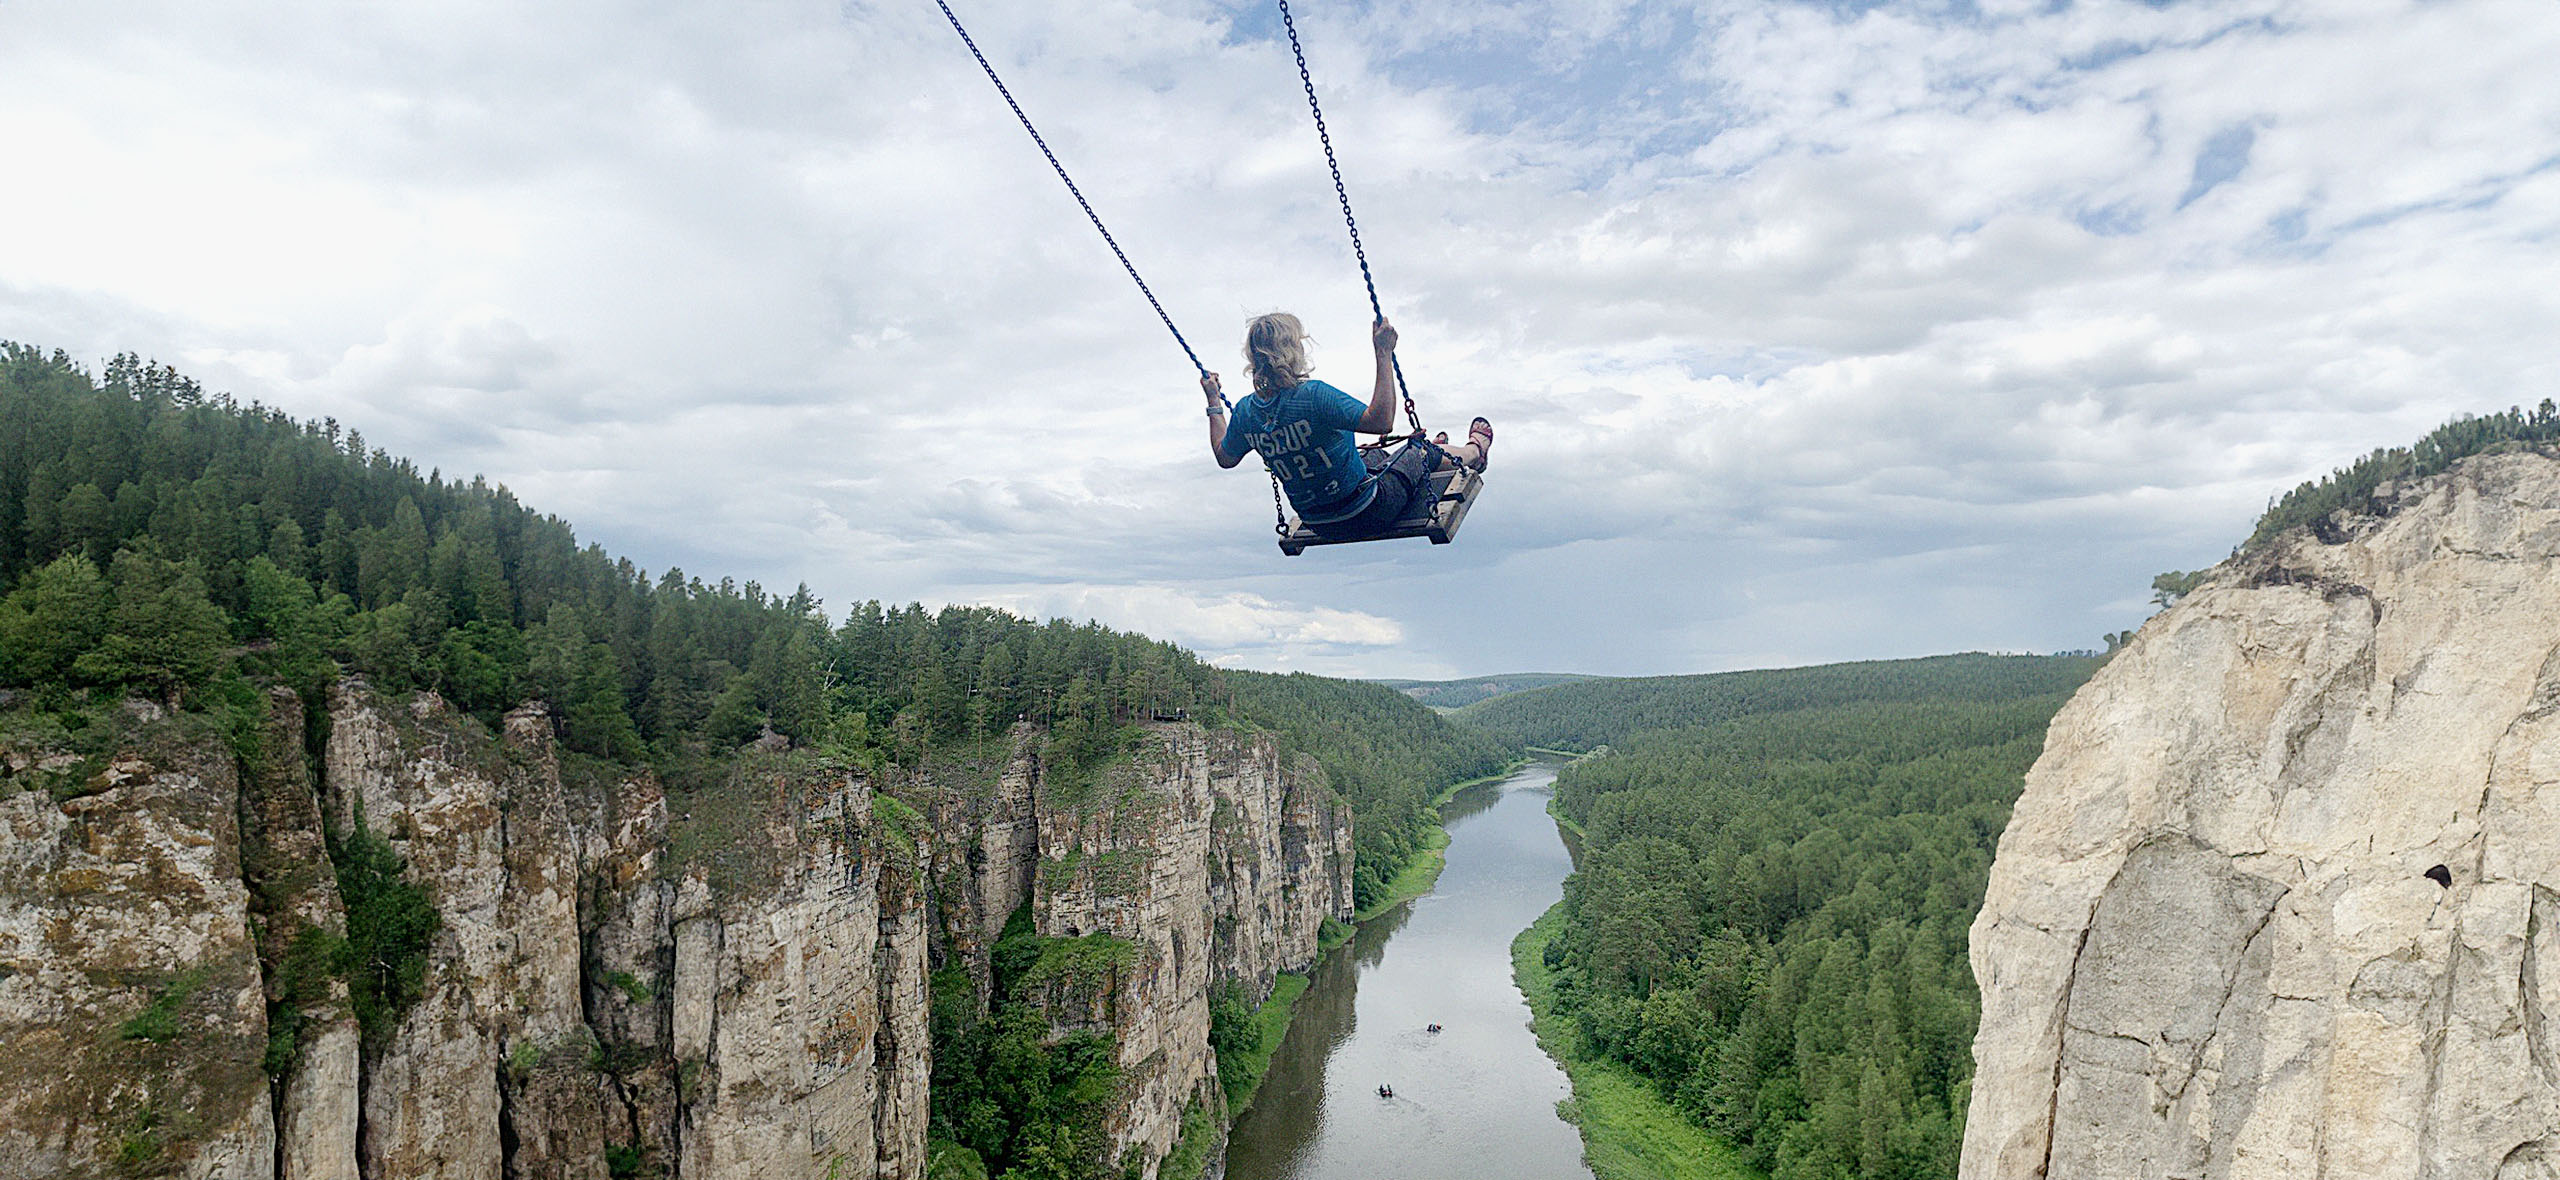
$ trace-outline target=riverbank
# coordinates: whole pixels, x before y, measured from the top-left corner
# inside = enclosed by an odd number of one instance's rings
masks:
[[[1445,824],[1435,816],[1438,809],[1465,789],[1506,780],[1533,760],[1520,757],[1496,773],[1456,783],[1444,789],[1429,804],[1435,814],[1434,822],[1424,829],[1421,845],[1389,881],[1384,892],[1367,906],[1357,909],[1353,916],[1354,924],[1365,923],[1404,903],[1429,893],[1436,884],[1445,866],[1445,856],[1449,838]],[[1326,949],[1348,939],[1348,930],[1329,940]]]
[[[1549,798],[1545,811],[1570,835],[1577,848],[1587,834],[1582,825],[1564,812],[1560,795]],[[1526,747],[1531,753],[1551,755],[1565,759],[1568,765],[1604,755],[1608,748],[1604,745],[1591,751],[1579,753],[1551,750],[1539,747]]]
[[[1532,1028],[1542,1049],[1564,1069],[1572,1083],[1573,1095],[1558,1111],[1580,1130],[1586,1160],[1597,1180],[1762,1180],[1761,1175],[1744,1164],[1737,1150],[1690,1121],[1636,1072],[1590,1048],[1578,1028],[1556,1013],[1555,981],[1543,958],[1546,947],[1563,929],[1561,902],[1519,935],[1512,945],[1514,977],[1533,1013]]]
[[[1296,1001],[1304,994],[1310,983],[1309,975],[1283,972],[1276,977],[1272,993],[1256,1011],[1251,1024],[1256,1039],[1246,1052],[1233,1062],[1238,1067],[1230,1077],[1222,1070],[1221,1079],[1231,1110],[1239,1112],[1250,1105],[1269,1068],[1270,1062],[1289,1026]]]
[[[1310,976],[1285,971],[1276,977],[1271,994],[1254,1013],[1251,1024],[1255,1040],[1242,1055],[1222,1061],[1220,1079],[1231,1121],[1251,1104],[1289,1027],[1296,1002],[1310,986]],[[1209,1152],[1222,1149],[1226,1131],[1209,1107],[1196,1102],[1185,1110],[1181,1136],[1159,1167],[1159,1180],[1193,1180],[1206,1172]]]
[[[1423,831],[1422,844],[1391,879],[1380,898],[1354,912],[1352,924],[1326,921],[1318,955],[1328,954],[1350,940],[1358,926],[1431,891],[1444,871],[1449,837],[1445,824],[1437,819],[1437,809],[1468,788],[1505,780],[1531,761],[1525,758],[1515,760],[1498,773],[1451,784],[1431,800],[1436,819]],[[1234,1060],[1234,1076],[1226,1076],[1223,1062],[1221,1081],[1226,1091],[1230,1121],[1249,1108],[1291,1023],[1295,1004],[1311,981],[1305,974],[1283,973],[1277,977],[1272,994],[1256,1011],[1252,1024],[1257,1040],[1248,1052]],[[1206,1109],[1187,1110],[1182,1137],[1159,1171],[1164,1180],[1188,1180],[1204,1172],[1209,1145],[1224,1138]]]

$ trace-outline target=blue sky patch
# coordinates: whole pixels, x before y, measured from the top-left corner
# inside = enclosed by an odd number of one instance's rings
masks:
[[[2206,141],[2195,159],[2190,185],[2175,206],[2182,210],[2215,188],[2239,175],[2247,167],[2255,138],[2255,128],[2248,124],[2236,124],[2218,131]]]

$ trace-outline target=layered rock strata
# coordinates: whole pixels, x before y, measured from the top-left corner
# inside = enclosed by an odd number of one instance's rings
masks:
[[[2057,716],[1999,848],[1971,948],[1984,1003],[1961,1175],[1968,1180],[2275,1177],[2508,1180],[2560,1175],[2560,485],[2560,462],[2528,453],[2473,458],[2447,474],[2387,493],[2385,514],[2329,520],[2216,570],[2211,582],[2150,622]]]
[[[518,709],[495,734],[430,694],[391,698],[351,680],[333,690],[316,780],[304,755],[303,702],[275,689],[265,731],[248,751],[203,720],[136,706],[122,754],[84,760],[12,740],[0,784],[0,1039],[0,1176],[37,1178],[146,1174],[296,1180],[601,1180],[610,1175],[907,1180],[923,1177],[931,1095],[930,982],[936,967],[963,966],[984,981],[986,946],[1026,902],[1044,935],[1113,934],[1131,949],[1110,977],[1051,1006],[1057,1026],[1115,1034],[1127,1082],[1109,1126],[1115,1161],[1149,1176],[1177,1137],[1186,1104],[1216,1101],[1206,1016],[1211,989],[1233,978],[1266,989],[1274,971],[1311,962],[1324,920],[1349,913],[1349,815],[1311,766],[1285,766],[1267,742],[1181,725],[1150,726],[1142,753],[1067,792],[1042,769],[1042,735],[1026,727],[979,770],[918,772],[891,783],[928,813],[874,791],[872,779],[778,751],[743,751],[723,784],[680,790],[558,750],[542,709]],[[382,842],[439,914],[413,1005],[361,1035],[341,973],[315,969],[349,933],[331,842],[362,832]]]

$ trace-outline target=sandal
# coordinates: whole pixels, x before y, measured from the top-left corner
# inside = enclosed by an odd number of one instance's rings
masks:
[[[1490,448],[1493,442],[1494,432],[1488,420],[1482,417],[1475,417],[1468,430],[1469,441],[1478,448],[1478,457],[1472,465],[1476,471],[1483,471],[1489,462]]]

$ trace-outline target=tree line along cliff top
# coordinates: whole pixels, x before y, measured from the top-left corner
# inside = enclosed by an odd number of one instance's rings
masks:
[[[2389,483],[2441,474],[2463,458],[2496,450],[2546,446],[2560,439],[2560,405],[2545,397],[2531,412],[2516,407],[2497,413],[2456,418],[2407,447],[2380,448],[2318,480],[2303,483],[2273,501],[2235,552],[2252,551],[2292,528],[2307,526],[2318,528],[2341,509],[2351,515],[2371,515],[2383,510],[2379,492]]]

